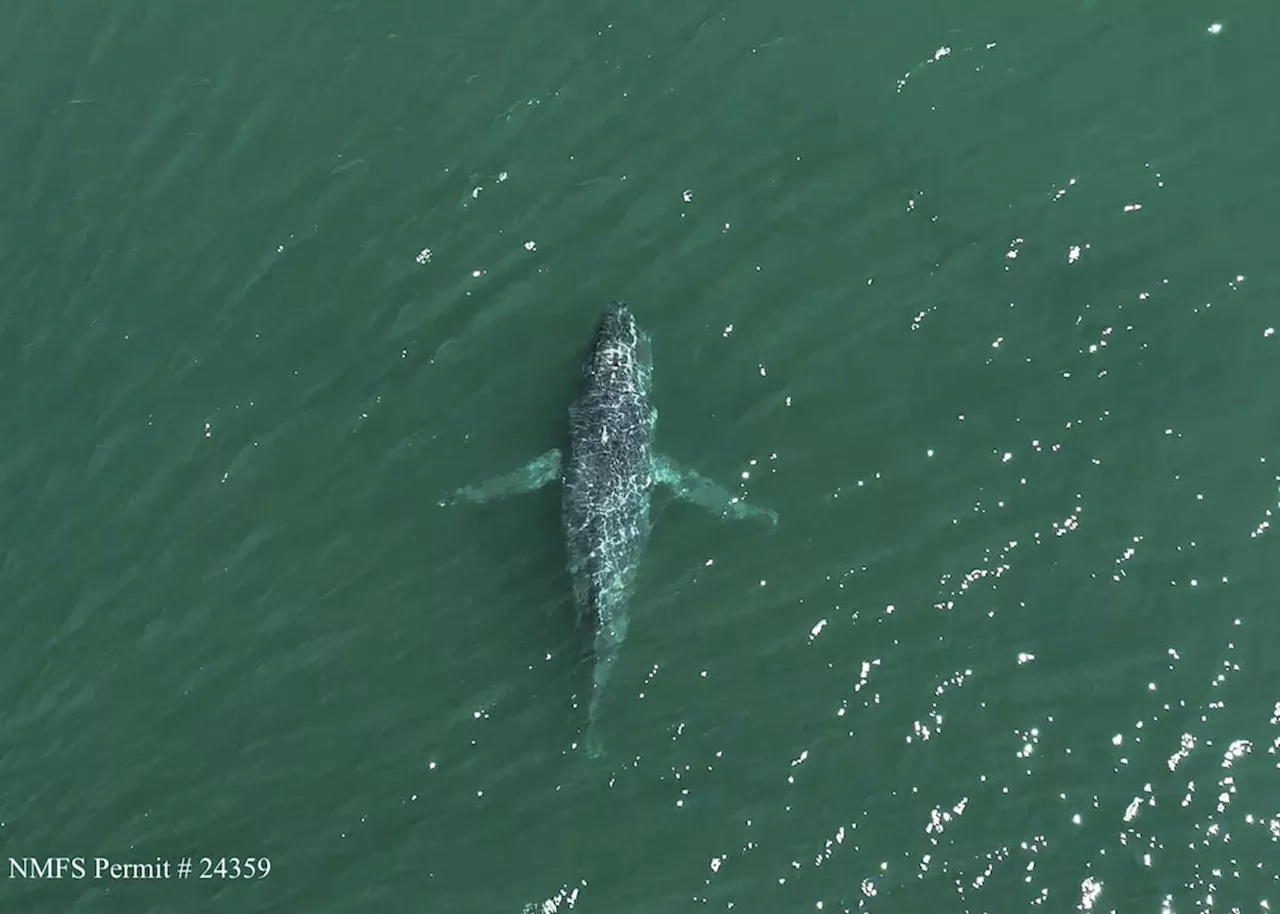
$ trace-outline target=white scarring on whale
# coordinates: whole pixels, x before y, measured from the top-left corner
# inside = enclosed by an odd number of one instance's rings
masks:
[[[776,525],[777,513],[750,504],[722,486],[656,452],[652,445],[657,413],[649,401],[652,364],[649,341],[626,304],[614,302],[605,310],[584,368],[582,396],[569,408],[569,458],[565,461],[559,448],[550,450],[513,473],[457,490],[439,502],[442,506],[464,501],[480,502],[504,495],[534,491],[556,481],[563,483],[562,520],[575,599],[581,621],[592,626],[594,663],[586,745],[591,756],[603,754],[594,733],[603,690],[627,632],[629,598],[651,527],[650,500],[656,483],[669,487],[675,495],[728,518],[759,518]]]

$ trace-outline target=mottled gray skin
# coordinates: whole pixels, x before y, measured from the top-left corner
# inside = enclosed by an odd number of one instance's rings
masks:
[[[440,500],[440,505],[486,501],[500,496],[534,491],[558,481],[563,485],[562,513],[569,567],[580,621],[591,632],[594,661],[586,743],[592,756],[602,754],[593,726],[598,716],[601,696],[626,634],[629,620],[628,603],[651,527],[650,500],[655,484],[666,485],[676,497],[700,506],[725,518],[777,521],[776,512],[752,504],[712,480],[653,450],[656,412],[649,403],[651,360],[649,341],[625,304],[613,303],[602,317],[584,367],[582,393],[570,409],[568,458],[554,447],[518,470],[454,491]]]
[[[569,409],[569,456],[564,470],[563,517],[569,566],[579,617],[593,631],[594,667],[589,719],[595,721],[603,688],[628,630],[628,602],[651,528],[650,501],[654,483],[652,452],[656,412],[649,403],[651,356],[649,343],[627,306],[615,303],[604,313],[584,367],[582,396]]]

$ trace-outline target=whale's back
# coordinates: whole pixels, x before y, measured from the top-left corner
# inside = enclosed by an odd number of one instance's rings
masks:
[[[566,544],[580,618],[594,630],[597,659],[619,646],[626,631],[626,603],[650,529],[651,453],[654,416],[648,398],[650,368],[648,342],[625,305],[614,305],[604,314],[584,367],[582,396],[570,407],[569,453],[565,468],[563,503]]]

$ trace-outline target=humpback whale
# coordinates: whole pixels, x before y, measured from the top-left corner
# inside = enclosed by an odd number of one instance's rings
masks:
[[[678,497],[728,518],[755,518],[777,525],[776,512],[750,504],[724,487],[654,450],[653,441],[657,412],[649,402],[652,368],[650,341],[625,303],[614,302],[604,311],[584,365],[581,394],[569,409],[567,458],[555,447],[512,473],[453,491],[439,505],[487,501],[498,496],[534,491],[554,482],[562,484],[562,525],[579,622],[590,631],[594,661],[586,738],[588,753],[597,757],[603,753],[594,731],[603,691],[628,630],[630,593],[651,528],[650,499],[656,485],[665,485]]]

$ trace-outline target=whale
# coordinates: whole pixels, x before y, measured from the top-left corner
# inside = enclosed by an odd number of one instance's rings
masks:
[[[512,472],[449,493],[438,502],[442,507],[465,502],[486,502],[499,497],[536,491],[552,484],[561,485],[561,522],[578,621],[590,638],[592,681],[584,743],[589,755],[599,758],[604,753],[596,724],[600,715],[601,699],[628,632],[632,592],[652,526],[652,498],[657,487],[665,487],[678,498],[702,507],[726,519],[754,519],[776,527],[778,513],[746,501],[741,495],[658,452],[653,445],[658,411],[651,405],[652,367],[651,342],[626,302],[610,302],[600,319],[583,365],[580,395],[568,408],[567,451],[556,446]]]

